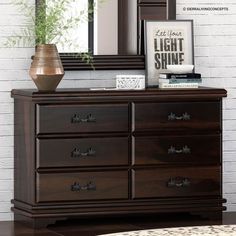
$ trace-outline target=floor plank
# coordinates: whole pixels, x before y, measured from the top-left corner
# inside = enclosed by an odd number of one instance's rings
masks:
[[[0,222],[0,236],[35,236],[58,236],[59,234],[48,229],[45,229],[35,230],[19,223],[15,222]]]

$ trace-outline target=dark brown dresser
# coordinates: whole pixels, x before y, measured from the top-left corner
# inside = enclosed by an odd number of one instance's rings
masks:
[[[222,194],[222,97],[226,97],[226,91],[222,89],[200,88],[198,89],[167,90],[149,89],[142,91],[100,91],[78,90],[59,90],[53,93],[42,93],[32,90],[13,90],[12,95],[14,99],[15,144],[14,201],[13,199],[15,220],[29,223],[34,227],[41,227],[62,219],[85,217],[184,212],[215,218],[220,218],[224,209]]]

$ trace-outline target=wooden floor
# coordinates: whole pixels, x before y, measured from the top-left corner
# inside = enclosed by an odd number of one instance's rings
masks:
[[[223,220],[222,222],[218,222],[206,220],[200,218],[195,216],[183,215],[166,215],[139,217],[122,218],[112,219],[98,219],[76,220],[72,220],[68,221],[58,222],[54,225],[50,226],[46,229],[34,230],[18,223],[12,222],[0,222],[0,236],[67,236],[93,236],[101,234],[117,232],[137,230],[147,229],[154,228],[173,227],[186,226],[203,225],[216,224],[236,224],[236,212],[234,213],[224,213]]]

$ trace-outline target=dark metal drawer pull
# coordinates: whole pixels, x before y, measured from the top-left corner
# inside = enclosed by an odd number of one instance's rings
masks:
[[[96,155],[96,151],[91,148],[90,148],[85,152],[81,152],[81,150],[77,148],[75,148],[71,153],[71,157],[74,158],[86,157],[90,156],[94,156]]]
[[[76,182],[72,185],[71,186],[71,191],[75,192],[84,191],[96,191],[96,187],[95,183],[91,182],[87,183],[89,184],[84,185],[80,185],[80,184]]]
[[[179,188],[184,187],[189,187],[191,184],[190,180],[188,178],[180,177],[176,177],[174,178],[170,178],[168,182],[167,181],[167,186],[170,188],[175,187]]]
[[[87,115],[87,117],[85,118],[81,118],[80,115],[76,114],[74,114],[71,119],[71,123],[92,123],[96,122],[96,118],[93,117],[92,114]]]
[[[177,149],[173,146],[171,146],[168,150],[168,154],[190,154],[191,153],[191,149],[186,145],[181,149]]]
[[[191,120],[191,116],[186,112],[181,116],[177,116],[177,115],[171,112],[169,116],[168,114],[168,119],[169,121],[182,120],[184,121]]]

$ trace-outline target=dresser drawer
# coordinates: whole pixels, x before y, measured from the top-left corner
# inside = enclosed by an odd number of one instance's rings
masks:
[[[69,173],[61,173],[39,174],[37,176],[37,202],[69,201],[92,200],[98,200],[121,199],[128,199],[128,171],[108,171],[106,172],[91,172]]]
[[[110,104],[108,105],[37,105],[37,133],[84,133],[107,132],[128,132],[128,104]]]
[[[220,184],[221,180],[220,167],[191,167],[185,167],[181,168],[166,168],[154,169],[138,170],[133,171],[133,198],[147,198],[170,197],[180,197],[216,195],[221,195],[221,188]]]
[[[173,102],[171,103],[138,103],[134,104],[134,119],[135,123],[133,129],[133,130],[138,131],[169,130],[174,128],[175,130],[180,129],[180,130],[191,129],[217,129],[217,130],[221,128],[221,107],[220,102]]]
[[[190,136],[186,135],[184,136],[163,136],[155,137],[157,136],[143,137],[134,137],[133,139],[134,155],[133,159],[135,165],[168,164],[190,163],[195,164],[220,164],[221,160],[221,135],[194,135]]]
[[[129,145],[129,139],[125,137],[119,137],[115,138],[85,138],[63,139],[37,139],[37,168],[50,167],[66,167],[103,166],[128,165]]]

